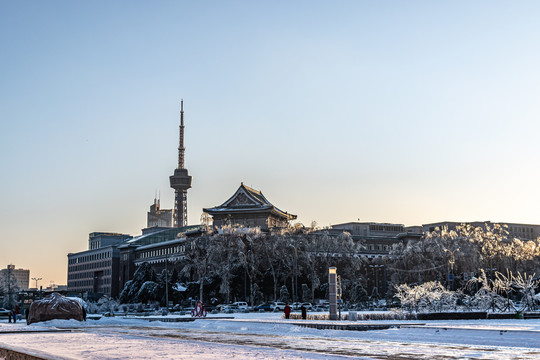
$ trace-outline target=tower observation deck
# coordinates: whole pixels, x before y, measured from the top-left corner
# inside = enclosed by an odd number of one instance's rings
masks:
[[[175,204],[174,227],[182,227],[187,226],[187,190],[191,188],[192,178],[188,173],[188,170],[184,168],[185,147],[184,146],[184,122],[183,99],[181,100],[180,123],[180,132],[178,152],[178,165],[170,179],[170,185],[175,191]]]

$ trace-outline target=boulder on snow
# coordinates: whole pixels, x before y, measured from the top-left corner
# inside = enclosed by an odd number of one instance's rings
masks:
[[[63,296],[57,293],[54,293],[41,300],[34,301],[28,309],[29,313],[27,319],[27,324],[40,322],[57,319],[74,319],[80,321],[85,320],[85,312],[80,302]]]

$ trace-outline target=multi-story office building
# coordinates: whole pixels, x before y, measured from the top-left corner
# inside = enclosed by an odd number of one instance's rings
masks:
[[[380,223],[370,222],[350,222],[347,223],[332,225],[328,231],[332,234],[347,232],[351,234],[353,240],[362,241],[365,247],[360,254],[369,258],[374,258],[381,257],[389,253],[391,246],[396,243],[421,238],[422,234],[417,227],[406,227],[401,224]]]
[[[5,279],[9,278],[14,279],[19,290],[29,290],[30,270],[24,269],[16,269],[14,265],[10,264],[4,269],[0,270],[0,278]]]
[[[89,250],[77,253],[72,253],[68,254],[68,290],[84,293],[91,297],[94,296],[108,295],[113,297],[117,297],[119,293],[118,283],[119,269],[119,261],[120,257],[118,247],[123,242],[131,238],[130,235],[114,233],[95,232],[90,234],[89,239]]]
[[[120,267],[119,286],[121,290],[127,281],[132,279],[136,269],[142,262],[148,262],[158,274],[166,266],[165,262],[172,264],[182,265],[178,261],[183,260],[187,238],[197,237],[204,231],[200,225],[180,228],[151,228],[143,229],[143,234],[133,238],[119,246],[120,256]]]

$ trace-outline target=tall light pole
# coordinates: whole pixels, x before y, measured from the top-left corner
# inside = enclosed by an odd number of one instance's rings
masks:
[[[459,251],[460,248],[459,247],[452,251],[445,248],[444,251],[450,253],[450,257],[449,262],[451,269],[451,278],[449,279],[452,283],[451,289],[453,292],[454,288],[454,268],[455,260],[454,256],[455,252]]]
[[[166,304],[167,314],[168,312],[168,306],[169,302],[168,297],[168,249],[165,249],[166,255],[165,262],[165,266],[166,274],[165,272],[166,280],[165,288],[166,296]]]
[[[298,302],[298,255],[296,246],[294,247],[295,251],[295,302]]]
[[[12,298],[12,295],[11,290],[12,292],[11,285],[11,272],[14,267],[15,266],[10,265],[9,264],[7,268],[8,280],[7,282],[8,286],[8,309],[11,310],[12,303],[11,305]]]
[[[380,268],[384,268],[384,282],[383,287],[384,297],[386,294],[386,270],[384,265],[368,265],[368,267],[373,269],[373,272],[375,276],[375,287],[372,288],[372,296],[375,289],[376,289],[377,298],[381,297],[380,296],[379,286],[378,271]]]
[[[42,279],[40,276],[39,278],[35,277],[31,279],[34,280],[36,283],[36,292],[38,289],[38,281],[42,280]]]

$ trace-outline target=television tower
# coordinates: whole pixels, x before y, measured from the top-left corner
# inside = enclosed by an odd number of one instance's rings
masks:
[[[180,132],[178,152],[178,165],[170,179],[170,185],[175,191],[175,204],[174,227],[182,227],[187,226],[187,190],[191,187],[192,177],[188,175],[188,170],[184,168],[185,147],[184,146],[184,122],[183,99],[181,100],[180,123]]]

